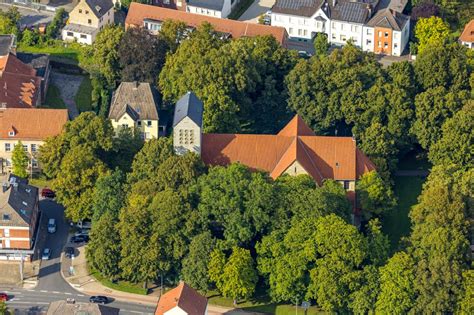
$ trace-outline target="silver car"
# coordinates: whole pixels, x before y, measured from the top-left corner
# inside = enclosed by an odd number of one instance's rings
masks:
[[[49,260],[51,256],[51,249],[47,248],[46,247],[43,251],[42,256],[42,260]]]

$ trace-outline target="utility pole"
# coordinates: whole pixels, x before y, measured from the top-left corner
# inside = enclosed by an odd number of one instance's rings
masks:
[[[296,297],[295,309],[296,315],[299,313],[297,313],[298,309],[298,300]]]
[[[163,294],[163,275],[161,272],[160,277],[161,281],[160,292],[160,299]]]

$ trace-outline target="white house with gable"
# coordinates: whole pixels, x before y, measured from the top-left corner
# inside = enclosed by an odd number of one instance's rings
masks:
[[[202,124],[203,108],[203,104],[199,98],[192,92],[187,92],[176,104],[173,122],[173,141],[174,149],[177,154],[184,154],[187,152],[193,152],[199,155],[201,154],[202,138],[202,132],[201,128]]]

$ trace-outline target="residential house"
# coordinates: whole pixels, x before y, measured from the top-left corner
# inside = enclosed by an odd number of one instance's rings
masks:
[[[37,71],[31,66],[25,64],[11,52],[10,52],[0,57],[0,109],[9,108],[32,108],[38,106],[41,102],[41,88],[42,78],[37,75]]]
[[[186,11],[186,6],[187,0],[154,0],[152,1],[153,5],[170,9],[178,10],[182,11]]]
[[[40,91],[40,96],[41,103],[44,103],[46,99],[46,95],[49,84],[49,79],[51,68],[49,55],[47,54],[20,53],[15,54],[19,60],[23,62],[23,63],[32,67],[36,70],[36,75],[41,78]]]
[[[34,243],[38,229],[39,221],[39,209],[38,204],[39,196],[37,188],[28,184],[27,180],[21,179],[11,175],[7,181],[2,183],[2,189],[0,193],[0,260],[20,260],[22,257],[28,261],[33,253]]]
[[[211,24],[216,32],[223,33],[223,37],[229,38],[252,37],[257,36],[272,35],[281,45],[285,47],[288,36],[286,30],[281,27],[275,27],[226,19],[223,19],[169,9],[141,4],[136,2],[131,2],[125,23],[126,28],[131,27],[142,27],[148,30],[152,33],[157,33],[161,28],[162,23],[166,20],[170,20],[181,21],[187,24],[191,30],[196,28],[206,22]]]
[[[48,308],[47,315],[93,315],[118,315],[120,310],[116,308],[99,304],[70,301],[65,300],[61,300],[50,303]]]
[[[272,9],[271,20],[271,25],[283,27],[288,31],[291,40],[308,42],[313,41],[317,33],[326,33],[329,43],[339,46],[345,45],[350,40],[356,46],[364,50],[387,54],[400,55],[409,40],[409,17],[401,14],[407,2],[403,0],[384,1],[373,0],[277,0]],[[383,37],[387,31],[391,42],[381,40],[375,31],[381,29]],[[381,41],[382,49],[374,49],[374,43]],[[390,13],[393,17],[387,17]],[[385,48],[385,41],[388,46]]]
[[[62,39],[65,41],[77,41],[78,43],[91,45],[94,41],[97,34],[104,27],[109,24],[114,23],[114,3],[110,0],[80,0],[79,2],[69,14],[69,19],[66,26],[62,29]]]
[[[346,190],[355,208],[355,187],[356,181],[365,173],[375,169],[374,165],[362,151],[357,148],[356,141],[351,137],[316,136],[312,130],[307,126],[300,116],[296,115],[277,135],[233,134],[203,134],[202,129],[202,119],[203,105],[191,91],[177,102],[175,109],[175,117],[173,125],[173,141],[175,152],[180,155],[188,151],[199,154],[206,165],[226,165],[236,162],[242,163],[251,169],[267,171],[274,180],[284,174],[294,175],[307,174],[313,178],[318,185],[322,184],[325,179],[332,179],[340,182]]]
[[[127,127],[133,130],[137,129],[144,140],[149,140],[154,138],[158,138],[160,129],[164,130],[165,126],[159,126],[159,118],[157,105],[158,95],[156,90],[149,83],[127,82],[122,82],[114,93],[112,99],[109,116],[116,133],[120,128]]]
[[[471,49],[474,49],[474,19],[473,19],[466,25],[459,39],[460,44],[465,46]]]
[[[37,159],[39,148],[43,143],[46,138],[57,135],[61,132],[68,119],[68,113],[66,109],[30,109],[9,108],[5,109],[0,109],[0,172],[3,174],[10,172],[12,167],[12,153],[15,145],[21,140],[24,150],[27,152],[30,159],[29,172],[38,172],[40,168],[38,164]]]
[[[181,283],[175,288],[167,292],[159,298],[157,307],[155,311],[155,315],[208,315],[207,302],[207,298],[198,293],[198,292],[183,282],[179,282]]]
[[[186,8],[187,12],[199,14],[209,16],[220,18],[227,18],[235,6],[239,1],[237,0],[187,0],[187,6]]]
[[[400,13],[392,9],[387,8],[379,11],[376,14],[364,27],[364,35],[363,50],[388,55],[401,56],[409,40],[409,36],[410,20],[409,16]]]

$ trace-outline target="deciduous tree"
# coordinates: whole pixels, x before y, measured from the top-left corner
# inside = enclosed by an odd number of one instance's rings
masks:
[[[12,168],[13,174],[14,174],[25,179],[28,175],[27,167],[28,169],[29,160],[28,156],[23,147],[23,145],[21,141],[19,141],[14,147],[12,154]]]
[[[390,186],[385,183],[375,170],[363,175],[357,183],[358,194],[360,199],[360,204],[362,208],[364,217],[368,219],[373,216],[377,216],[388,210],[392,209],[396,205],[396,201],[393,192],[390,187]]]
[[[434,44],[443,45],[447,39],[449,35],[449,25],[440,18],[435,16],[432,16],[428,18],[422,18],[418,19],[415,29],[415,36],[417,39],[419,44],[418,48],[419,54],[423,53],[427,46]]]
[[[318,33],[315,38],[314,43],[315,53],[319,56],[323,56],[327,55],[329,47],[328,39],[326,34],[324,33]]]

